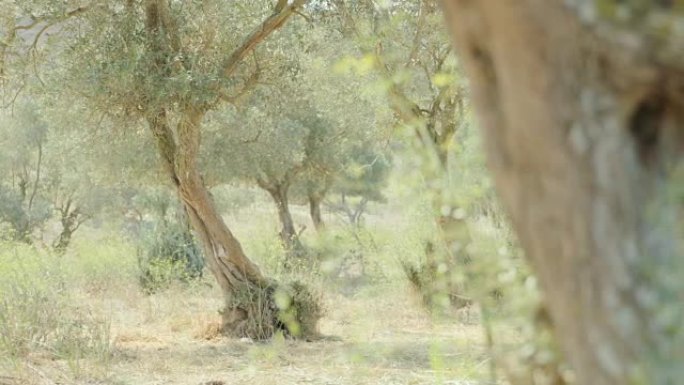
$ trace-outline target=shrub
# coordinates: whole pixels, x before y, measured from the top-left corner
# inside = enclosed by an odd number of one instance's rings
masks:
[[[0,357],[15,358],[24,356],[35,350],[45,351],[57,358],[77,360],[86,356],[96,356],[103,359],[110,355],[110,332],[109,323],[91,314],[88,310],[78,306],[70,293],[69,281],[62,267],[62,261],[51,255],[42,255],[30,246],[3,243],[0,254]]]
[[[148,238],[138,254],[139,274],[140,283],[144,291],[150,293],[166,288],[174,281],[186,282],[201,277],[204,264],[202,253],[194,238],[187,227],[177,223],[167,222],[157,226],[155,230]]]
[[[251,287],[236,291],[231,298],[231,302],[222,312],[224,319],[223,332],[233,336],[248,336],[253,339],[258,340],[268,339],[279,333],[290,338],[315,339],[320,336],[316,325],[323,314],[321,294],[300,281],[294,281],[288,284],[278,284],[274,283],[265,287],[256,289]],[[232,314],[235,310],[245,314],[244,320],[235,323]]]

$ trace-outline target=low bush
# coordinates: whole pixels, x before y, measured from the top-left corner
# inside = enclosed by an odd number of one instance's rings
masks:
[[[143,244],[138,253],[139,277],[140,284],[145,292],[150,293],[167,288],[173,282],[185,282],[202,277],[204,263],[201,251],[189,229],[180,224],[167,222],[159,225],[144,239]]]
[[[94,315],[88,310],[78,305],[71,292],[73,288],[64,268],[64,262],[53,255],[42,253],[26,245],[3,244],[0,253],[0,357],[11,359],[23,357],[34,351],[42,351],[56,358],[76,361],[85,357],[106,359],[111,352],[109,322]]]

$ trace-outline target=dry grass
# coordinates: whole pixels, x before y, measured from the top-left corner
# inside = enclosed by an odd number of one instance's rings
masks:
[[[485,350],[482,327],[461,315],[448,320],[433,321],[422,308],[420,301],[405,280],[399,261],[420,254],[422,233],[410,231],[416,224],[403,218],[373,229],[374,238],[365,252],[365,258],[380,274],[369,279],[330,284],[314,279],[323,293],[325,313],[319,324],[321,333],[331,337],[313,343],[276,338],[266,343],[226,338],[219,333],[221,297],[210,276],[191,286],[180,285],[148,296],[142,293],[136,280],[136,265],[133,252],[114,241],[110,244],[100,241],[76,245],[72,256],[63,261],[68,268],[68,298],[95,320],[108,320],[111,352],[107,357],[59,357],[49,351],[37,349],[20,358],[0,359],[0,385],[151,385],[184,384],[195,385],[380,384],[485,384],[488,377],[489,359]],[[255,239],[254,234],[269,234],[273,212],[249,211],[249,221],[242,217],[229,217],[230,223],[237,223],[236,233],[243,239],[247,252],[267,271],[276,272],[279,265],[276,237]],[[356,247],[353,242],[333,236],[322,239],[334,251]],[[309,231],[307,242],[314,243],[313,233]],[[294,213],[304,218],[305,209]],[[470,320],[478,321],[475,313]]]
[[[203,287],[189,289],[179,288],[147,297],[123,287],[95,296],[83,292],[81,300],[97,312],[107,313],[112,324],[113,354],[106,363],[87,359],[79,360],[76,371],[73,363],[40,354],[31,354],[23,359],[4,362],[0,368],[0,384],[110,384],[114,385],[163,384],[398,384],[468,384],[485,377],[487,358],[484,352],[479,326],[454,323],[435,324],[418,308],[411,304],[409,291],[397,285],[391,287],[376,287],[370,292],[360,292],[354,299],[330,292],[326,297],[327,314],[320,324],[322,334],[336,337],[314,342],[293,341],[277,338],[267,343],[228,339],[218,334],[218,293],[211,288]]]

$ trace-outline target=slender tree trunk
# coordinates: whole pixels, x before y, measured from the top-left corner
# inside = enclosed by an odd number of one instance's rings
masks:
[[[281,227],[279,235],[284,248],[290,256],[303,256],[304,248],[299,239],[292,217],[289,207],[288,193],[289,187],[289,183],[285,182],[279,183],[271,183],[261,180],[258,183],[260,187],[266,190],[272,198],[276,206]]]
[[[315,228],[318,233],[322,232],[325,228],[325,224],[322,218],[321,210],[322,196],[311,193],[308,196],[310,215]]]
[[[359,203],[355,207],[351,216],[351,220],[355,228],[359,229],[362,225],[362,217],[366,210],[369,201],[367,197],[362,197]]]
[[[282,241],[288,248],[292,248],[297,241],[297,235],[296,231],[289,207],[289,203],[286,188],[282,186],[278,186],[275,190],[271,191],[271,195],[277,208],[279,220],[281,224],[282,228],[279,234]]]
[[[34,181],[31,195],[29,199],[27,207],[28,227],[31,228],[32,226],[32,216],[33,204],[40,184],[41,170],[43,155],[43,148],[42,143],[38,143],[38,154],[36,166],[36,173]]]
[[[681,250],[677,247],[682,235],[675,230],[677,208],[668,195],[667,187],[674,181],[684,148],[684,61],[681,57],[682,40],[666,29],[648,30],[651,22],[681,23],[670,2],[652,2],[643,9],[629,9],[632,3],[604,2],[640,18],[624,24],[606,8],[596,7],[593,1],[510,0],[444,0],[448,20],[471,83],[476,108],[485,134],[488,158],[500,196],[541,286],[557,338],[575,371],[579,384],[605,385],[644,384],[672,384],[682,382],[674,373],[684,355],[681,335],[682,321],[680,315],[665,321],[656,316],[666,311],[682,311]]]
[[[79,207],[72,207],[72,201],[69,199],[66,203],[60,210],[60,220],[62,229],[58,237],[53,244],[53,248],[56,253],[60,255],[65,253],[71,241],[73,235],[85,220],[85,218],[81,213]]]

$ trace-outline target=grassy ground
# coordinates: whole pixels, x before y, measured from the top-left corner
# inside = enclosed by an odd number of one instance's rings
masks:
[[[480,325],[466,321],[465,313],[449,320],[433,321],[421,308],[402,276],[397,260],[420,249],[416,242],[421,234],[401,233],[408,223],[395,222],[385,234],[380,229],[360,240],[367,243],[364,258],[368,260],[367,279],[317,280],[316,284],[323,293],[326,313],[320,324],[320,332],[331,337],[316,343],[277,339],[265,343],[228,339],[217,334],[220,294],[209,276],[192,285],[178,284],[152,295],[144,295],[138,286],[135,249],[124,241],[83,234],[70,253],[60,259],[23,246],[4,244],[0,251],[0,385],[107,384],[117,385],[160,384],[469,384],[482,383],[488,376],[488,362]],[[266,212],[263,216],[251,214],[236,231],[245,242],[245,249],[269,272],[278,270],[273,254],[275,238],[258,221],[270,221]],[[336,248],[350,248],[357,241],[341,235],[329,238]],[[228,218],[232,223],[239,223],[240,218]],[[270,234],[262,238],[247,235]]]
[[[82,357],[56,354],[47,349],[37,348],[23,357],[3,361],[1,368],[6,375],[0,383],[17,384],[200,384],[208,383],[243,384],[463,384],[483,378],[487,365],[479,326],[462,323],[433,323],[422,310],[412,304],[409,292],[375,287],[372,293],[360,293],[352,298],[333,293],[325,296],[327,314],[320,324],[321,332],[337,338],[313,343],[278,339],[265,343],[227,339],[216,334],[218,319],[215,309],[220,306],[217,292],[209,288],[176,289],[146,297],[132,292],[118,298],[110,297],[110,293],[79,293],[79,303],[111,326],[110,335],[111,347],[107,356],[90,357],[87,351]]]

